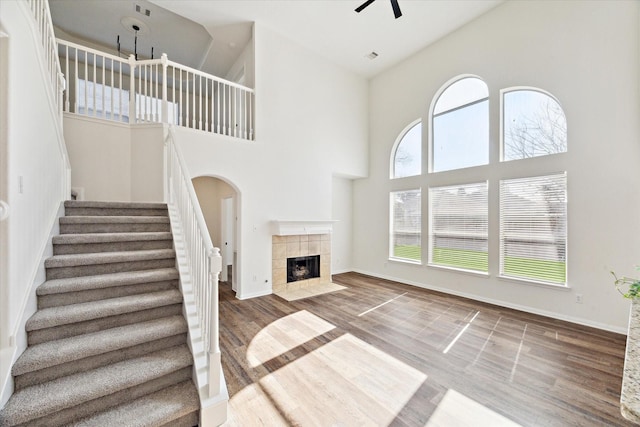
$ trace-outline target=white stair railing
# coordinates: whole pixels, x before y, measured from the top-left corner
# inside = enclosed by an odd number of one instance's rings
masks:
[[[63,108],[62,102],[65,85],[64,75],[62,74],[59,59],[57,53],[57,46],[49,7],[48,0],[28,0],[28,5],[34,16],[39,32],[41,42],[44,50],[43,58],[45,62],[50,81],[55,93],[55,103],[61,119]]]
[[[218,284],[222,263],[219,248],[213,247],[198,200],[179,147],[177,147],[170,128],[165,143],[165,197],[172,212],[176,212],[181,230],[185,253],[189,271],[188,277],[182,277],[183,285],[190,285],[194,298],[204,350],[207,354],[208,397],[214,397],[220,393],[221,361],[219,344],[218,303]]]
[[[254,140],[254,116],[255,94],[253,89],[232,82],[171,61],[164,53],[160,59],[150,60],[135,60],[133,55],[126,59],[66,41],[58,39],[58,50],[65,75],[70,83],[64,102],[64,111],[103,119],[137,123],[163,123],[246,140]]]

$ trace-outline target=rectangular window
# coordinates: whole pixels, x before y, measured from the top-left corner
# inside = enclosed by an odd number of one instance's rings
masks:
[[[391,192],[390,257],[400,259],[421,262],[421,189],[414,190]]]
[[[567,208],[566,172],[547,176],[505,180],[500,182],[500,274],[506,277],[521,278],[541,282],[566,285]]]
[[[120,89],[116,87],[105,86],[104,84],[78,79],[78,84],[76,93],[78,102],[78,114],[93,116],[105,119],[125,122],[129,123],[129,98],[130,94],[129,90]],[[158,98],[137,93],[135,98],[136,102],[136,117],[141,121],[161,122],[162,100]],[[169,124],[178,124],[178,107],[176,103],[172,102],[167,102]]]
[[[111,120],[129,122],[129,91],[96,83],[82,79],[78,79],[76,92],[77,106],[78,106],[77,113]]]
[[[483,272],[488,272],[488,185],[486,181],[479,183],[430,188],[429,193],[430,207],[429,264]]]

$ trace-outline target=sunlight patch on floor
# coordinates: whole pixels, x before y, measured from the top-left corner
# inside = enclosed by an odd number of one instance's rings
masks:
[[[334,325],[312,314],[305,310],[302,310],[275,321],[264,328],[253,338],[247,350],[247,359],[249,366],[254,367],[258,366],[303,344],[335,328]]]
[[[388,300],[387,301],[369,309],[363,312],[358,315],[360,317],[369,313],[385,305],[390,303],[403,296],[407,294],[409,292],[404,292],[404,293]]]
[[[466,427],[470,426],[481,427],[520,427],[520,425],[497,413],[477,402],[452,389],[449,389],[428,421],[425,427]]]
[[[326,282],[290,290],[285,290],[274,292],[276,295],[288,301],[294,301],[326,294],[345,289],[347,287],[330,282]]]
[[[279,408],[294,425],[345,425],[371,426],[388,425],[404,407],[421,385],[428,378],[425,374],[405,364],[350,334],[346,334],[260,379],[260,385]]]
[[[237,393],[229,400],[228,409],[228,416],[224,426],[228,427],[237,426],[266,426],[273,427],[290,425],[282,416],[268,396],[258,384],[251,384]]]
[[[470,321],[468,321],[464,327],[462,329],[456,336],[443,351],[443,354],[447,354],[449,350],[453,347],[458,340],[464,333],[467,329],[480,313],[480,311],[477,311]]]

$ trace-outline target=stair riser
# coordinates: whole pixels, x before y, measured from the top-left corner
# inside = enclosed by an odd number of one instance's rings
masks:
[[[127,296],[178,288],[178,280],[172,280],[170,281],[163,281],[105,288],[83,291],[69,292],[58,294],[44,295],[38,297],[38,308],[40,309],[101,300],[111,298]]]
[[[60,234],[76,234],[99,233],[114,233],[137,232],[170,232],[170,223],[91,223],[89,224],[60,224]]]
[[[81,254],[109,252],[131,251],[138,250],[171,249],[173,248],[173,240],[151,240],[149,241],[115,242],[103,243],[77,244],[53,244],[53,255]]]
[[[175,267],[175,258],[166,258],[162,259],[154,259],[138,261],[86,265],[63,267],[47,267],[46,274],[47,280],[59,279],[82,276],[89,276],[131,271],[151,270],[161,268]]]
[[[83,372],[125,360],[139,357],[160,350],[183,344],[186,342],[187,337],[186,333],[155,340],[102,354],[57,365],[20,375],[14,377],[16,391],[29,386],[39,384],[65,376]]]
[[[95,332],[111,328],[160,318],[173,315],[182,314],[182,304],[174,304],[115,316],[107,317],[48,328],[31,331],[28,332],[28,344],[32,345],[36,344],[83,334]]]
[[[162,425],[161,427],[189,427],[198,426],[200,421],[199,420],[199,413],[196,411],[182,417],[178,419],[174,420]]]
[[[183,368],[172,373],[159,378],[100,398],[85,402],[80,405],[63,410],[29,422],[28,426],[39,427],[52,427],[63,426],[95,413],[102,411],[162,389],[191,379],[192,373],[192,366]]]
[[[65,216],[168,216],[168,211],[166,208],[162,209],[126,208],[113,208],[69,207],[65,207]]]

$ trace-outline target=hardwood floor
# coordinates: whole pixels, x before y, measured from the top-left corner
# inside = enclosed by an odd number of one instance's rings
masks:
[[[308,426],[540,426],[597,426],[632,425],[620,416],[619,402],[626,336],[620,335],[358,274],[333,275],[333,282],[349,287],[342,291],[303,300],[288,302],[274,295],[242,301],[236,299],[229,285],[222,284],[220,296],[220,336],[223,366],[230,396],[228,426],[285,425]]]

